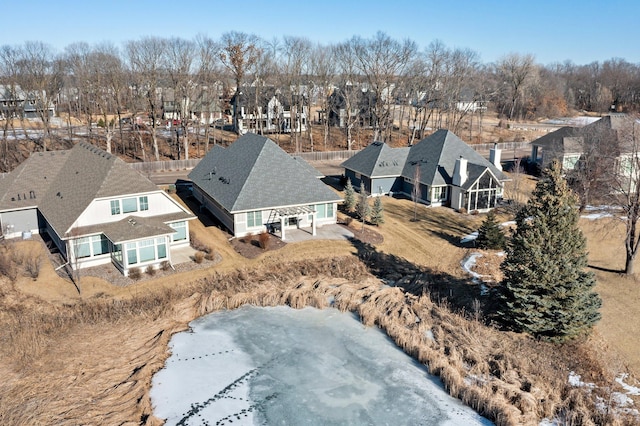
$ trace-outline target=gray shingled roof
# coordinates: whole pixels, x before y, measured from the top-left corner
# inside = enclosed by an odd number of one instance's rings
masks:
[[[3,178],[0,178],[0,211],[21,209],[31,207],[35,208],[42,199],[53,181],[63,166],[66,160],[69,155],[69,151],[50,151],[34,153],[26,160],[10,173]]]
[[[38,204],[39,210],[58,235],[63,236],[68,232],[73,223],[95,198],[109,197],[157,191],[157,186],[118,158],[90,144],[82,142],[74,146],[69,152],[63,167],[49,187],[47,192]]]
[[[301,166],[308,170],[308,172],[315,176],[316,178],[320,179],[325,177],[325,175],[306,161],[305,159],[299,156],[292,156],[295,160],[299,162]]]
[[[475,170],[474,165],[490,169],[499,180],[507,180],[506,176],[492,164],[454,134],[447,130],[439,130],[411,147],[402,174],[405,178],[413,178],[416,166],[420,163],[420,182],[426,185],[451,185],[456,161],[461,156],[468,160],[468,170]]]
[[[381,177],[400,176],[404,167],[410,149],[409,147],[399,148],[392,148],[383,142],[375,141],[352,157],[342,163],[342,167],[372,178]]]
[[[311,173],[296,160],[267,138],[253,133],[248,133],[238,139],[226,149],[213,148],[189,174],[189,179],[231,213],[254,210],[327,202],[341,201],[340,197]]]
[[[529,144],[536,146],[542,147],[545,152],[557,153],[559,155],[566,153],[582,152],[582,138],[578,136],[580,131],[576,127],[564,126],[533,141]]]

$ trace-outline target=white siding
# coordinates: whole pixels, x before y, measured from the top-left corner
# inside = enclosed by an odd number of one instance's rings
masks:
[[[184,211],[171,197],[164,192],[160,191],[156,193],[138,194],[127,196],[116,197],[105,199],[94,200],[80,216],[74,226],[85,226],[119,221],[130,215],[144,217],[148,217]],[[111,215],[111,200],[121,200],[125,198],[139,197],[141,196],[147,196],[149,209],[145,211],[138,211],[130,213],[123,213],[121,209],[121,214]]]

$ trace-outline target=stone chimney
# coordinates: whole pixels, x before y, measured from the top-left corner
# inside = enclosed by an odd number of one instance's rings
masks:
[[[469,161],[461,156],[456,160],[453,176],[452,179],[452,183],[456,186],[462,186],[466,181],[468,176],[467,171],[467,162]]]
[[[494,147],[490,149],[489,159],[492,164],[499,170],[502,171],[501,160],[501,149],[497,148],[497,143],[494,143]]]

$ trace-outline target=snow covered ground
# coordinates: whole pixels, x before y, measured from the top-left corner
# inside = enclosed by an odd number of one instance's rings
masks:
[[[384,333],[375,328],[363,326],[354,315],[331,309],[319,310],[311,308],[296,310],[287,307],[261,308],[246,306],[236,310],[215,313],[192,322],[192,331],[174,335],[170,345],[172,355],[164,368],[153,377],[151,395],[155,416],[167,419],[167,425],[249,425],[253,424],[320,425],[487,425],[491,423],[446,393],[439,379],[429,375],[427,369],[399,350]]]

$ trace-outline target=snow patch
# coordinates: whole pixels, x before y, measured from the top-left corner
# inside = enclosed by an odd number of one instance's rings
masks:
[[[462,265],[463,270],[473,276],[473,282],[478,282],[483,276],[479,274],[472,270],[476,263],[477,258],[482,257],[481,253],[477,252],[470,254],[467,258],[463,260]]]
[[[475,241],[478,237],[479,234],[478,231],[475,231],[463,237],[460,241],[461,244],[467,243],[473,241]]]
[[[569,371],[568,382],[569,384],[575,387],[586,387],[591,389],[596,387],[594,383],[587,383],[582,381],[580,375],[572,371],[570,373]]]
[[[628,374],[625,373],[616,378],[615,381],[620,384],[627,394],[628,395],[640,396],[640,388],[626,384],[624,380],[628,378]]]

